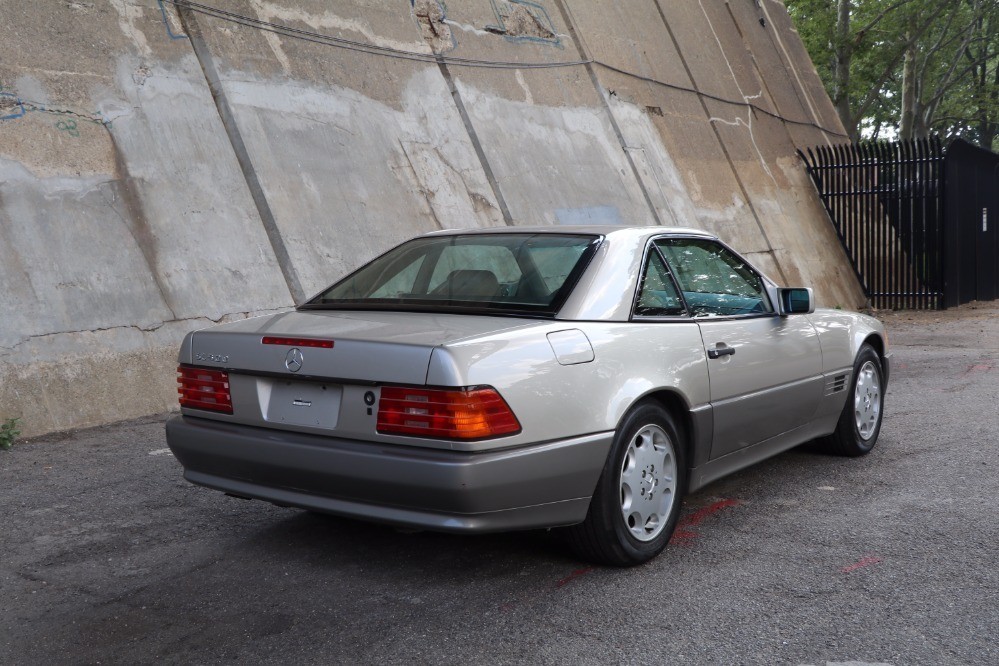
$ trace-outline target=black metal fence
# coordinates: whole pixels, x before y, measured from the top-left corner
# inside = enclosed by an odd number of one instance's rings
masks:
[[[995,217],[999,207],[999,156],[958,140],[944,148],[937,138],[904,142],[867,142],[809,149],[803,159],[868,298],[873,307],[889,309],[939,309],[974,300],[994,300],[998,294],[996,260],[999,255]]]
[[[899,309],[935,309],[943,306],[943,202],[942,181],[944,153],[937,139],[908,142],[871,142],[823,147],[808,150],[805,159],[810,174],[870,302],[876,308]]]

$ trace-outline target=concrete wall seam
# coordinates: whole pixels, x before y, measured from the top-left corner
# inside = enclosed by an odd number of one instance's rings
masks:
[[[514,224],[509,208],[503,196],[501,187],[498,183],[480,142],[459,91],[455,84],[448,67],[443,60],[439,59],[438,64],[441,74],[444,79],[471,143],[487,180],[501,212],[504,223],[509,226]]]
[[[230,107],[210,51],[207,47],[193,12],[181,4],[178,9],[182,24],[203,71],[228,137],[240,166],[277,261],[295,303],[303,303],[306,296],[290,258],[286,245],[277,227],[273,213],[262,188],[239,129],[238,123]]]
[[[602,87],[593,67],[592,61],[577,33],[565,4],[564,0],[553,0],[557,7],[568,29],[569,35],[576,47],[581,58],[589,62],[584,65],[591,81],[599,96],[615,134],[625,155],[633,175],[642,193],[644,199],[656,224],[662,226],[663,222],[657,210],[650,197],[649,193],[636,165],[620,127],[617,122],[607,99],[607,91]],[[674,225],[679,225],[679,221],[673,218]]]

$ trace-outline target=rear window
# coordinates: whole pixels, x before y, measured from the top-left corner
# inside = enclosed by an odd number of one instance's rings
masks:
[[[418,238],[398,246],[359,269],[306,304],[302,308],[461,311],[481,310],[497,313],[554,315],[567,297],[595,250],[599,237],[584,235],[503,233],[441,236]]]

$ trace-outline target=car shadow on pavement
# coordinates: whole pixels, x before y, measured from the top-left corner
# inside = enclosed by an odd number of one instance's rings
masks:
[[[417,566],[422,569],[433,569],[442,566],[475,569],[484,562],[533,560],[555,564],[579,563],[572,559],[562,541],[554,531],[540,530],[481,535],[459,535],[427,531],[412,531],[325,514],[287,509],[288,516],[247,537],[247,548],[267,550],[282,557],[301,558],[307,561],[319,560],[331,566],[366,564],[393,567]]]
[[[482,535],[461,535],[427,531],[415,531],[291,508],[273,509],[275,520],[256,523],[260,528],[243,534],[244,548],[263,557],[272,557],[332,568],[374,566],[416,574],[444,567],[473,574],[484,568],[552,567],[572,570],[589,565],[573,556],[558,529],[525,531]],[[762,510],[784,497],[807,495],[815,491],[806,481],[817,473],[837,484],[865,471],[864,460],[825,455],[814,446],[806,444],[716,482],[688,496],[681,519],[667,552],[693,546],[694,527],[725,510],[741,506],[740,512]],[[262,503],[252,502],[247,507],[264,507]]]

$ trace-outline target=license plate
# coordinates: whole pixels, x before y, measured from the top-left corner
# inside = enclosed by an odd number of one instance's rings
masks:
[[[264,419],[269,422],[291,425],[327,428],[335,428],[337,424],[342,391],[341,385],[309,382],[274,380],[269,382],[269,398],[265,401],[261,401],[265,407]]]

